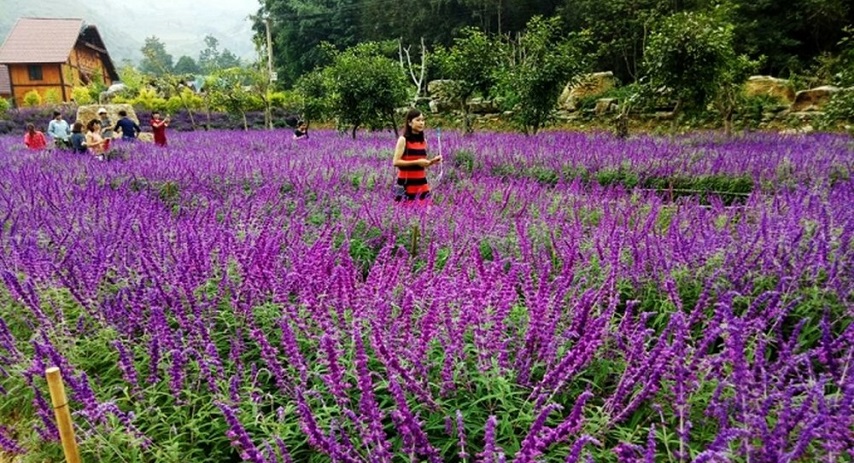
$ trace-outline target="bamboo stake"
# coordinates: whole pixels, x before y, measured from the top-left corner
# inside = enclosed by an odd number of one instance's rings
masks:
[[[82,463],[79,454],[76,442],[66,394],[59,367],[49,367],[45,372],[53,405],[64,454],[67,463]]]
[[[417,225],[413,225],[411,239],[411,253],[412,257],[417,257],[418,253],[418,244],[420,236],[420,229]]]

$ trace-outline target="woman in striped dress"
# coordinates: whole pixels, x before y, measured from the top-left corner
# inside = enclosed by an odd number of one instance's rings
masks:
[[[395,192],[395,201],[427,201],[430,197],[430,188],[426,178],[426,169],[442,160],[441,156],[437,156],[431,159],[427,159],[427,153],[423,130],[425,125],[424,117],[420,110],[413,108],[408,111],[403,135],[398,140],[394,154],[393,165],[398,168],[398,174]]]

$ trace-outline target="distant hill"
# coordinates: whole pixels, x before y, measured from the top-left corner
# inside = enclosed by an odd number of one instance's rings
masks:
[[[72,2],[65,0],[40,0],[36,2],[17,0],[0,0],[0,42],[6,38],[19,17],[68,17],[81,18],[97,27],[117,67],[126,59],[136,64],[141,58],[140,49],[146,37],[155,35],[162,41],[176,62],[184,54],[198,60],[199,53],[204,47],[204,37],[209,34],[218,39],[220,51],[227,48],[243,59],[254,59],[255,53],[252,38],[251,24],[246,18],[252,11],[246,12],[247,7],[244,1],[243,7],[225,6],[210,8],[199,8],[200,4],[182,0],[173,0],[170,4],[169,14],[155,13],[145,3],[130,3],[120,0],[101,0],[97,2]]]

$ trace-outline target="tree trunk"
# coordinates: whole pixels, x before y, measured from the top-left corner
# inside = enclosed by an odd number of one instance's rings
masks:
[[[398,138],[399,136],[398,128],[394,117],[394,111],[391,111],[389,115],[391,127],[395,134],[395,138]]]
[[[358,127],[358,124],[357,124],[353,126],[351,134],[352,139],[356,140],[356,135]]]
[[[244,131],[248,131],[248,122],[247,120],[245,111],[241,111],[242,120],[243,120]]]
[[[725,111],[724,124],[724,131],[726,137],[731,137],[732,133],[733,117],[734,112],[732,107],[730,107]]]

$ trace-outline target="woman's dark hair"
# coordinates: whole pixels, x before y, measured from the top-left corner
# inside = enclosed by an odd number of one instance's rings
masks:
[[[405,121],[404,132],[403,136],[408,139],[414,135],[411,128],[410,123],[412,120],[422,115],[422,113],[419,109],[415,108],[410,108],[406,114]]]
[[[72,127],[72,133],[81,133],[83,129],[83,123],[79,121],[78,121],[74,123]]]
[[[60,112],[55,110],[54,112],[53,110],[53,117],[55,118],[56,116],[60,116],[61,114]]]
[[[96,119],[91,119],[87,125],[87,130],[90,131],[94,131],[94,127],[96,124],[100,125],[100,120]]]
[[[120,117],[124,117],[127,116],[127,112],[124,110],[120,110],[118,113],[118,114]]]
[[[33,123],[28,123],[26,127],[28,133],[33,134],[35,131],[35,127]]]

